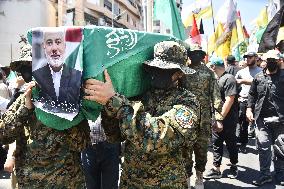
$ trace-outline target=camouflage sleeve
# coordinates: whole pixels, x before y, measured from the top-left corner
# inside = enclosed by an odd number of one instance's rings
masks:
[[[33,110],[30,110],[25,107],[25,97],[26,96],[22,95],[17,98],[17,99],[10,107],[5,113],[0,121],[0,143],[4,144],[8,144],[13,143],[16,139],[17,136],[21,133],[20,130],[23,129],[24,125],[32,118]]]
[[[107,113],[103,110],[101,113],[101,117],[102,119],[101,124],[103,128],[108,142],[111,143],[115,143],[120,142],[124,140],[123,135],[122,137],[119,125],[119,120],[115,118],[107,116]]]
[[[185,140],[195,140],[196,136],[194,131],[195,131],[194,125],[197,120],[197,116],[188,108],[182,105],[177,105],[167,112],[162,115],[163,116],[155,117],[151,116],[150,114],[144,111],[143,104],[140,102],[132,104],[126,101],[124,97],[121,98],[119,95],[115,95],[109,102],[105,107],[107,112],[112,112],[111,114],[116,116],[119,119],[121,119],[120,130],[121,128],[121,133],[125,134],[127,140],[131,142],[136,148],[136,149],[141,150],[146,153],[150,153],[165,154],[177,148],[184,143]]]
[[[210,89],[212,96],[211,96],[213,108],[214,108],[215,118],[215,120],[220,120],[220,121],[224,119],[222,115],[221,115],[223,103],[222,102],[221,95],[219,87],[217,83],[217,81],[214,76],[213,74],[211,81],[211,89]]]

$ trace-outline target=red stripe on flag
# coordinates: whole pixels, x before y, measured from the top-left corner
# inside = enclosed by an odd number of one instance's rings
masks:
[[[190,35],[192,39],[192,43],[196,43],[200,45],[201,43],[201,38],[198,27],[196,21],[194,14],[193,17],[193,24],[191,28]]]
[[[65,40],[69,42],[81,42],[82,38],[82,29],[80,28],[68,28],[66,31],[65,36]]]

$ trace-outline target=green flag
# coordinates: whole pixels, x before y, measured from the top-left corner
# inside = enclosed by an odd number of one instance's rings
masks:
[[[174,0],[154,0],[154,16],[153,20],[160,20],[161,24],[159,25],[162,27],[167,27],[164,29],[169,30],[170,30],[170,34],[171,34],[175,37],[181,40],[185,40],[186,39],[184,26],[182,22],[180,13],[176,5],[176,1]]]

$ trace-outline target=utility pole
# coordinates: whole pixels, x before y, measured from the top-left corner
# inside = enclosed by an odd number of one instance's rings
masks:
[[[142,15],[143,23],[143,27],[144,31],[147,31],[147,0],[142,0],[142,4],[143,16]]]
[[[153,20],[153,0],[147,0],[147,32],[152,32]]]

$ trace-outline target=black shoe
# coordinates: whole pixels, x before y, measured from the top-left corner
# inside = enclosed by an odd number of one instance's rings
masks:
[[[260,176],[259,179],[253,181],[252,184],[258,186],[265,185],[263,184],[268,183],[272,182],[272,176]]]
[[[203,178],[206,179],[220,179],[222,176],[220,171],[218,171],[213,168],[211,169],[210,170]]]
[[[238,174],[238,169],[236,165],[231,165],[230,169],[228,175],[227,173],[228,178],[234,179],[237,178]]]
[[[239,148],[239,152],[241,153],[245,153],[243,154],[247,153],[247,151],[246,146],[241,145]]]

